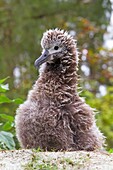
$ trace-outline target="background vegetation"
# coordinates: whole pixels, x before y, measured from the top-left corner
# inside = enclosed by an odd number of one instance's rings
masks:
[[[14,148],[18,146],[15,136],[14,125],[14,119],[15,111],[18,106],[18,104],[25,100],[27,93],[36,79],[38,74],[34,67],[34,62],[37,57],[40,56],[41,51],[40,42],[43,32],[50,28],[55,28],[57,27],[68,31],[77,39],[79,50],[81,53],[80,58],[79,73],[81,76],[79,83],[83,90],[81,94],[92,107],[96,108],[100,112],[97,116],[97,123],[100,128],[107,138],[108,149],[113,148],[113,84],[113,49],[105,49],[103,36],[107,35],[107,29],[110,21],[111,7],[110,0],[42,0],[44,1],[36,0],[1,0],[0,3],[0,80],[0,129],[0,147],[10,149]],[[5,80],[3,79],[8,76],[11,78]],[[7,83],[9,84],[10,89],[9,91]],[[11,140],[10,144],[6,142],[9,141]]]

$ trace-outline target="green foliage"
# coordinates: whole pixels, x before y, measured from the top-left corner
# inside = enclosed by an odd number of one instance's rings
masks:
[[[0,149],[15,149],[14,133],[15,132],[11,130],[14,128],[14,116],[9,115],[2,113],[1,109],[0,111]],[[9,90],[8,85],[9,84],[4,84],[4,83],[7,79],[6,77],[5,79],[1,79],[0,82],[0,105],[2,104],[9,103],[13,103],[18,104],[22,103],[22,100],[18,98],[19,99],[13,99],[13,100],[8,98],[6,95],[7,90]]]
[[[0,149],[11,149],[9,150],[15,149],[15,143],[13,139],[13,134],[9,132],[1,131],[0,132]]]
[[[112,153],[113,153],[113,148],[112,148],[107,152]]]
[[[113,139],[112,141],[113,137],[113,87],[111,87],[107,89],[107,94],[105,96],[99,97],[98,98],[90,92],[88,91],[83,91],[81,95],[82,96],[84,97],[85,96],[86,101],[91,107],[96,108],[97,112],[97,124],[106,137],[106,142],[108,151],[111,148],[113,148]]]

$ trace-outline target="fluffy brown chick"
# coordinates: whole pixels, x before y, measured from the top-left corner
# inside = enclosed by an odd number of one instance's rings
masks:
[[[46,150],[56,150],[54,151],[63,150],[83,150],[92,151],[98,149],[102,149],[104,144],[104,137],[96,125],[95,120],[95,114],[93,110],[90,106],[85,103],[83,99],[79,97],[77,90],[77,78],[78,54],[76,45],[76,41],[67,32],[57,29],[46,31],[43,36],[41,41],[41,45],[43,49],[42,55],[35,61],[35,65],[38,69],[39,65],[40,67],[39,73],[40,71],[39,77],[32,89],[29,93],[26,101],[22,104],[21,104],[17,110],[16,121],[16,134],[21,146],[24,148],[39,148]]]

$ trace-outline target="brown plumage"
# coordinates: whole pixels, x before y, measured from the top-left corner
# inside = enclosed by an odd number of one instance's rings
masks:
[[[42,54],[35,62],[35,66],[38,68],[41,64],[39,77],[32,89],[29,93],[26,101],[17,109],[16,121],[16,131],[17,137],[20,143],[23,148],[39,148],[46,150],[89,150],[102,149],[104,142],[104,138],[103,136],[97,127],[95,121],[95,114],[92,109],[79,96],[77,92],[77,78],[78,54],[76,46],[76,41],[67,33],[62,30],[56,29],[54,30],[50,30],[44,33],[41,43],[43,50]]]

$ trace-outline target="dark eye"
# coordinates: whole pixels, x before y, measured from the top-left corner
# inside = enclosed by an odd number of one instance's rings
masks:
[[[54,50],[58,50],[59,48],[60,47],[56,46],[55,45]]]

